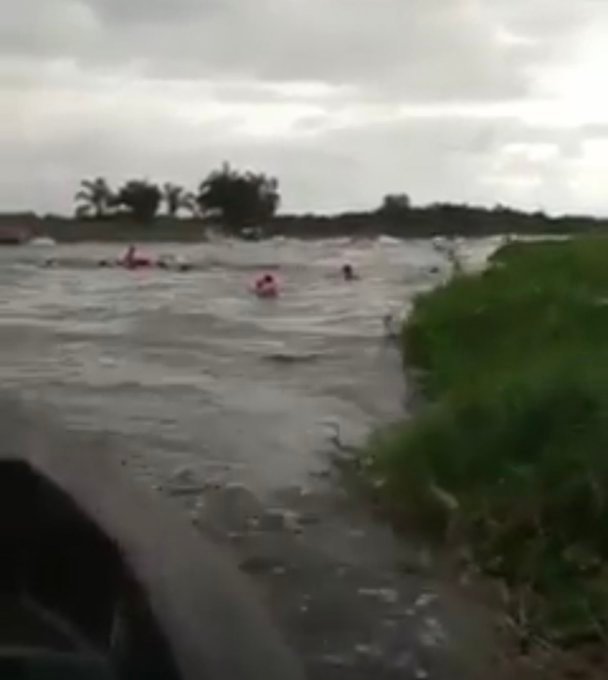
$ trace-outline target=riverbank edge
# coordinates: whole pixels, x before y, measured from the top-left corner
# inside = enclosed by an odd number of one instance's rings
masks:
[[[597,237],[581,237],[565,243],[508,244],[493,254],[484,273],[455,275],[446,285],[419,297],[409,318],[403,324],[400,342],[406,379],[414,386],[409,418],[387,430],[376,432],[356,462],[357,480],[382,513],[398,530],[425,538],[460,571],[478,574],[481,583],[492,581],[501,597],[494,602],[505,611],[505,621],[524,655],[559,678],[566,667],[587,668],[583,677],[595,677],[597,665],[606,671],[606,654],[598,655],[596,643],[604,641],[606,602],[602,601],[584,619],[555,601],[559,596],[587,602],[596,590],[599,543],[587,554],[589,540],[583,547],[565,540],[562,553],[543,551],[535,558],[547,562],[537,569],[562,569],[565,563],[580,573],[563,581],[562,587],[573,587],[573,593],[563,591],[533,592],[536,586],[543,590],[545,576],[540,576],[535,584],[514,578],[514,572],[500,566],[514,556],[523,558],[516,550],[511,556],[508,547],[486,549],[492,538],[487,526],[478,529],[466,487],[447,483],[452,472],[440,469],[449,457],[437,458],[437,446],[460,443],[446,431],[461,427],[468,407],[478,408],[482,395],[473,396],[476,389],[485,390],[484,382],[473,378],[468,386],[466,371],[449,376],[448,362],[437,356],[444,342],[453,344],[459,333],[451,334],[450,323],[457,323],[458,312],[471,313],[480,300],[479,294],[468,302],[461,296],[449,300],[459,286],[464,294],[469,286],[476,286],[485,304],[491,303],[497,278],[507,282],[510,268],[522,275],[522,259],[531,275],[536,263],[542,272],[517,291],[529,305],[543,283],[548,285],[538,304],[555,303],[567,287],[587,273],[589,291],[600,296],[608,290],[608,277],[597,277],[602,253],[608,257],[608,240]],[[608,395],[608,382],[588,384],[565,373],[559,350],[533,379],[554,381],[547,391],[563,388],[569,397],[577,390],[590,390],[583,397],[601,402],[604,390]],[[560,266],[570,258],[575,277],[567,272],[562,283],[556,283]],[[526,489],[511,489],[513,507],[526,503]],[[579,351],[590,352],[588,341],[568,349],[567,362]],[[489,370],[497,355],[480,356],[480,371]],[[546,408],[552,399],[527,403],[529,395],[523,397],[523,407]],[[520,367],[512,366],[511,371],[525,373],[534,360],[527,357]],[[545,606],[553,616],[561,606],[563,619],[556,624],[544,610]],[[435,347],[423,348],[420,342],[434,334]],[[564,515],[577,509],[564,503],[559,510]],[[501,406],[500,388],[490,409]],[[496,489],[488,487],[480,495],[496,493]],[[505,423],[504,428],[519,427],[519,423]],[[601,320],[608,330],[608,315]],[[510,385],[518,390],[517,377]],[[491,333],[484,339],[492,345]],[[595,394],[596,389],[603,390],[601,397]],[[540,348],[531,346],[532,355]],[[510,390],[507,399],[517,394]],[[455,301],[459,309],[449,307]],[[562,475],[573,473],[570,467]],[[521,321],[529,324],[530,316]],[[474,448],[480,442],[470,441]],[[584,436],[578,444],[584,446]]]

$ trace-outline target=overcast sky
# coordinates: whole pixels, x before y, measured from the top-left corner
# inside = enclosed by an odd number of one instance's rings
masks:
[[[511,204],[533,209],[608,214],[608,2],[604,0],[0,0],[0,158],[0,210],[68,211],[80,178],[104,175],[113,185],[133,176],[194,185],[223,160],[272,174],[280,179],[284,210],[329,211],[375,207],[385,193],[407,191],[415,204],[444,200]]]

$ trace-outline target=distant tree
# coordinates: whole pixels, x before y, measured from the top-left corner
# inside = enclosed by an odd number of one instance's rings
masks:
[[[401,194],[388,194],[384,196],[382,204],[380,208],[380,212],[389,215],[396,215],[401,214],[409,210],[411,206],[410,198],[407,194],[403,193]]]
[[[76,214],[81,217],[93,215],[96,219],[100,219],[106,216],[111,208],[115,206],[116,199],[115,195],[104,178],[100,177],[92,180],[85,179],[81,181],[81,189],[75,194],[76,208]]]
[[[136,219],[140,221],[149,221],[154,218],[160,205],[162,194],[158,186],[145,180],[130,180],[120,190],[117,196],[117,203],[125,207],[132,215]]]
[[[197,204],[196,197],[193,193],[185,191],[184,187],[168,182],[163,185],[162,192],[162,199],[166,205],[167,214],[171,217],[176,217],[180,210],[184,209],[194,214],[197,212]]]
[[[224,221],[228,226],[239,227],[266,220],[273,216],[280,202],[277,180],[260,173],[240,172],[233,169],[225,162],[221,169],[214,171],[200,184],[196,200],[202,213],[219,210]]]

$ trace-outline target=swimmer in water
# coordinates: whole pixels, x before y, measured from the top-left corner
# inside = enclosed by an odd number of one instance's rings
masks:
[[[192,266],[190,262],[182,255],[178,255],[175,259],[176,268],[180,272],[186,272],[191,270]]]
[[[136,256],[136,249],[135,245],[131,244],[128,248],[122,259],[121,263],[125,266],[130,269],[137,267]]]
[[[271,274],[268,273],[257,278],[255,282],[254,291],[259,297],[276,297],[278,294],[278,284],[276,278]]]
[[[397,322],[393,313],[388,312],[383,317],[383,322],[386,339],[395,339],[399,337],[399,332]]]
[[[119,264],[129,269],[136,269],[140,267],[149,267],[154,264],[151,258],[137,252],[135,245],[130,244],[124,256],[119,260]]]
[[[343,264],[342,271],[343,277],[345,281],[352,281],[358,279],[358,275],[355,272],[351,264]]]

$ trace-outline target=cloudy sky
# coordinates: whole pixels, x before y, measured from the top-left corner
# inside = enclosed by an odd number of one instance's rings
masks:
[[[374,207],[385,193],[406,191],[417,204],[441,200],[514,204],[524,208],[608,214],[608,2],[604,0],[0,0],[0,158],[0,210],[71,211],[71,199],[81,177],[104,175],[114,184],[134,176],[193,185],[223,160],[278,176],[285,210],[328,211]]]

